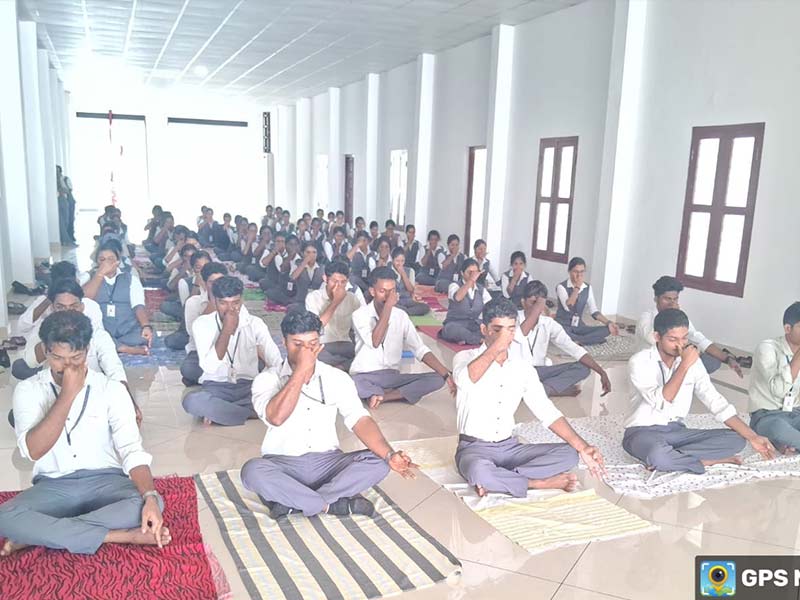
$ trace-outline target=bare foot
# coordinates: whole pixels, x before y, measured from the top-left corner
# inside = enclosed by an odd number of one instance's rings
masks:
[[[476,493],[477,493],[479,497],[484,497],[487,493],[486,489],[483,486],[479,485],[475,485]]]
[[[781,446],[783,447],[779,447],[779,450],[782,455],[789,456],[797,454],[797,450],[793,447],[789,446]]]
[[[538,480],[529,480],[529,489],[561,489],[568,492],[571,492],[575,490],[577,485],[577,476],[572,473],[563,473],[549,478]]]
[[[710,466],[718,464],[729,464],[742,465],[742,459],[736,455],[732,457],[715,460],[701,460],[701,463],[705,466]]]
[[[213,424],[213,422],[209,419],[206,417],[205,416],[202,420],[203,424],[207,426],[209,426]]]
[[[10,556],[15,553],[21,551],[29,546],[26,544],[21,544],[15,543],[10,540],[6,540],[3,546],[0,550],[0,556]]]
[[[577,385],[573,385],[565,390],[559,393],[555,392],[548,394],[548,396],[555,397],[575,397],[580,394],[581,388]]]
[[[145,346],[136,346],[120,345],[118,348],[118,352],[120,353],[136,355],[149,355],[149,348]]]
[[[140,527],[127,530],[110,531],[107,535],[105,541],[111,543],[115,543],[141,545],[157,545],[158,543],[154,534],[148,531],[142,534]],[[171,541],[171,535],[168,528],[162,527],[160,534],[160,538],[161,546],[167,546]]]
[[[369,408],[374,409],[378,407],[384,400],[384,397],[380,395],[374,395],[369,398],[368,404]]]

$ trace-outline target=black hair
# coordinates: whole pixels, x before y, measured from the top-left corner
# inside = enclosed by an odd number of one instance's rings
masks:
[[[193,269],[196,263],[196,262],[204,258],[211,261],[211,257],[209,253],[203,250],[198,250],[200,251],[195,252],[190,259],[190,265]]]
[[[344,236],[346,235],[346,231],[345,231],[344,227],[338,226],[333,229],[333,234],[335,235],[339,233],[340,233]]]
[[[479,239],[475,241],[473,245],[473,250],[477,250],[477,248],[481,245],[486,245],[486,241],[482,239]]]
[[[215,274],[228,275],[228,269],[224,264],[215,262],[211,262],[203,266],[201,270],[201,276],[204,281],[208,281],[211,275]]]
[[[430,240],[432,236],[436,236],[437,238],[442,239],[438,230],[433,229],[429,231],[427,235],[427,239]]]
[[[271,234],[272,231],[271,228],[267,225],[265,224],[261,226],[259,230],[259,235],[263,235],[264,232],[268,230],[269,230]]]
[[[568,271],[570,271],[576,267],[581,265],[586,266],[586,263],[584,259],[580,257],[574,257],[569,261],[568,266]]]
[[[349,265],[339,260],[334,260],[327,263],[324,269],[325,277],[330,277],[335,274],[341,274],[345,276],[345,277],[349,277],[350,273]]]
[[[320,208],[317,208],[315,212],[317,213],[322,212],[324,215],[324,209]]]
[[[463,261],[461,265],[460,270],[461,273],[465,273],[468,267],[473,266],[473,265],[477,267],[478,267],[478,261],[473,258],[468,258]]]
[[[416,230],[415,225],[413,224],[407,224],[405,228],[405,231],[406,233],[413,229],[415,232]]]
[[[318,251],[317,247],[315,243],[311,241],[307,241],[302,244],[301,251],[303,254],[308,248],[312,248],[316,253]]]
[[[668,292],[672,292],[672,291],[680,293],[684,288],[683,284],[676,278],[671,276],[665,275],[656,280],[656,281],[652,286],[655,296],[660,296]]]
[[[448,246],[451,242],[455,241],[459,241],[460,243],[460,239],[458,235],[454,234],[450,234],[447,239],[447,242]]]
[[[329,211],[326,216],[331,217],[329,216],[334,215],[335,218],[335,212],[333,211]]]
[[[793,302],[785,311],[783,317],[783,324],[792,327],[797,323],[800,322],[800,302]]]
[[[304,212],[302,215],[301,220],[303,220],[307,217],[311,217],[312,215],[308,212]]]
[[[396,277],[391,267],[376,267],[369,275],[369,280],[370,286],[376,285],[379,280],[389,280],[396,281]]]
[[[199,238],[198,233],[192,230],[188,230],[188,228],[187,227],[186,239],[193,239],[199,242]]]
[[[395,221],[392,219],[387,219],[385,222],[385,227],[387,227],[387,229],[390,225],[393,227],[397,226],[396,225]]]
[[[488,326],[494,318],[511,318],[516,320],[517,316],[517,309],[513,302],[503,297],[499,297],[491,300],[483,308],[483,323]]]
[[[83,299],[85,293],[74,277],[71,277],[54,280],[49,287],[47,293],[47,297],[50,302],[53,303],[59,294],[66,293],[70,294],[80,299]]]
[[[223,215],[223,219],[227,217],[227,218],[231,219],[232,217],[232,216],[229,212],[225,212]]]
[[[303,218],[299,218],[295,223],[297,227],[300,227],[301,225],[305,225],[305,221]]]
[[[214,282],[212,288],[212,292],[215,298],[222,299],[235,297],[243,295],[243,284],[241,280],[231,276],[224,276]]]
[[[689,328],[689,320],[686,314],[682,311],[678,309],[667,309],[658,313],[654,320],[654,331],[661,336],[665,335],[669,330],[680,327]]]
[[[527,264],[527,261],[525,253],[521,251],[514,251],[511,255],[510,260],[510,264],[513,264],[515,260],[520,259],[521,259],[524,264]]]
[[[285,242],[287,237],[285,232],[277,232],[274,236],[274,240],[277,241],[277,239],[282,238]]]
[[[75,279],[77,274],[77,270],[75,265],[68,261],[60,261],[55,263],[51,266],[50,273],[51,282],[61,279],[66,279],[68,278]]]
[[[156,211],[163,212],[163,210],[161,206],[159,205],[154,205],[151,210],[151,213]]]
[[[181,247],[179,254],[180,258],[184,258],[186,254],[190,251],[194,252],[195,253],[199,251],[198,247],[197,249],[193,244],[186,244]]]
[[[92,336],[92,325],[90,319],[81,312],[73,311],[57,311],[46,317],[39,328],[39,337],[49,351],[56,344],[68,344],[74,352],[88,349]]]
[[[290,242],[294,241],[299,243],[299,238],[297,238],[297,236],[293,234],[290,234],[284,237],[287,244]]]
[[[393,259],[401,255],[405,256],[405,252],[403,248],[399,246],[398,246],[391,250],[391,258]]]
[[[187,236],[190,232],[190,231],[186,226],[182,225],[177,225],[173,230],[173,235],[182,235]]]
[[[170,218],[174,219],[174,215],[169,211],[163,211],[160,216],[162,221],[163,223],[166,219]]]
[[[546,298],[548,294],[548,290],[545,284],[538,280],[534,280],[528,282],[525,286],[523,292],[523,298],[540,297]]]
[[[321,226],[322,222],[322,220],[318,217],[314,217],[311,221],[311,223],[312,227],[315,223]]]
[[[118,261],[121,254],[121,244],[117,240],[111,239],[107,239],[99,248],[97,252],[97,257],[104,251],[111,251],[116,257]]]
[[[378,222],[373,220],[374,221],[371,221],[369,225],[369,229],[376,228],[380,227],[379,226]]]
[[[390,252],[391,250],[391,242],[388,238],[384,236],[380,236],[377,241],[375,248],[379,248],[381,244],[386,243],[390,248]]]
[[[359,216],[355,219],[354,223],[358,223],[360,221],[365,223],[365,221],[364,217],[360,216]]]
[[[335,214],[337,218],[339,216],[344,216],[344,211],[340,210],[337,210]]]
[[[370,237],[369,233],[364,230],[360,230],[356,235],[356,242],[357,240],[365,238],[369,240],[371,238]]]

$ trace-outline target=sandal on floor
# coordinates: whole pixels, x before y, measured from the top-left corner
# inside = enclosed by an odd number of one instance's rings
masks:
[[[25,346],[27,342],[25,338],[21,336],[20,336],[9,337],[9,341],[18,346],[21,347]]]
[[[4,340],[6,341],[0,342],[0,350],[12,351],[18,349],[18,346],[9,340]]]
[[[8,302],[7,307],[8,313],[12,315],[21,315],[25,312],[26,308],[23,304],[16,302]]]

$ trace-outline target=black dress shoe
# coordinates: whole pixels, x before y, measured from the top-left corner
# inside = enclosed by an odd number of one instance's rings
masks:
[[[7,350],[3,349],[4,350],[0,350],[0,366],[5,368],[9,368],[11,364],[10,358]]]

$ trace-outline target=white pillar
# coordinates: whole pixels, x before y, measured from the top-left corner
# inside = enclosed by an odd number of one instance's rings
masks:
[[[488,247],[496,258],[508,255],[507,249],[503,247],[502,238],[509,145],[509,138],[515,31],[514,26],[496,25],[492,32],[492,54],[489,105],[489,120],[487,130],[487,175],[484,222],[487,223],[486,239]]]
[[[49,71],[50,87],[50,96],[51,104],[49,117],[53,125],[55,156],[56,164],[63,168],[63,159],[62,126],[60,118],[59,83],[56,71],[52,67]]]
[[[62,81],[58,80],[57,83],[58,88],[57,101],[57,107],[58,111],[55,117],[59,124],[60,130],[61,158],[65,175],[70,175],[68,164],[67,136],[66,107],[66,94]]]
[[[328,152],[328,181],[329,185],[328,198],[328,211],[344,210],[343,169],[343,156],[341,150],[341,97],[340,88],[331,86],[328,90],[329,106],[329,129]]]
[[[279,105],[277,111],[275,145],[274,151],[275,157],[275,176],[276,194],[273,205],[283,207],[296,205],[296,186],[297,182],[296,163],[297,155],[295,145],[296,141],[295,120],[295,107],[291,105]]]
[[[65,163],[65,169],[67,173],[72,174],[71,151],[71,135],[70,133],[72,120],[70,115],[71,109],[71,97],[70,92],[65,91],[63,95],[63,111],[65,155],[64,159]]]
[[[295,220],[304,212],[311,212],[313,203],[312,192],[313,170],[312,149],[311,98],[300,98],[296,104],[296,198],[293,216]]]
[[[432,54],[425,53],[417,57],[417,93],[415,123],[416,142],[415,140],[414,187],[413,201],[409,197],[407,204],[407,214],[413,204],[413,213],[405,216],[405,224],[412,223],[416,226],[417,231],[423,232],[427,231],[428,213],[430,189],[434,99],[434,92],[436,57]]]
[[[379,129],[380,74],[369,73],[366,78],[367,98],[367,118],[365,163],[364,167],[365,171],[366,187],[365,202],[363,206],[354,206],[354,217],[363,216],[368,222],[377,218],[378,192],[378,163]]]
[[[0,95],[0,157],[4,188],[0,196],[0,215],[8,240],[8,259],[11,263],[9,278],[31,284],[34,279],[33,249],[31,239],[31,223],[28,205],[28,187],[25,148],[25,139],[17,24],[17,8],[15,2],[0,2],[0,57],[0,79],[3,83],[3,91]]]
[[[640,97],[643,72],[643,53],[648,2],[632,2],[618,0],[616,4],[602,166],[598,198],[598,216],[596,225],[593,273],[602,274],[600,291],[602,295],[601,307],[604,314],[618,315],[627,237],[631,207],[634,201],[633,192],[636,141],[640,109]]]
[[[55,166],[56,162],[55,153],[54,128],[52,118],[52,106],[50,88],[50,70],[47,50],[38,49],[38,73],[40,100],[40,120],[42,128],[42,137],[44,154],[45,188],[46,209],[48,228],[49,244],[60,244],[57,191]]]
[[[41,120],[39,85],[36,23],[31,21],[21,21],[18,25],[22,92],[26,143],[25,148],[29,194],[29,209],[31,220],[32,245],[35,258],[39,260],[49,259],[50,255],[46,202],[47,198],[45,164]]]

